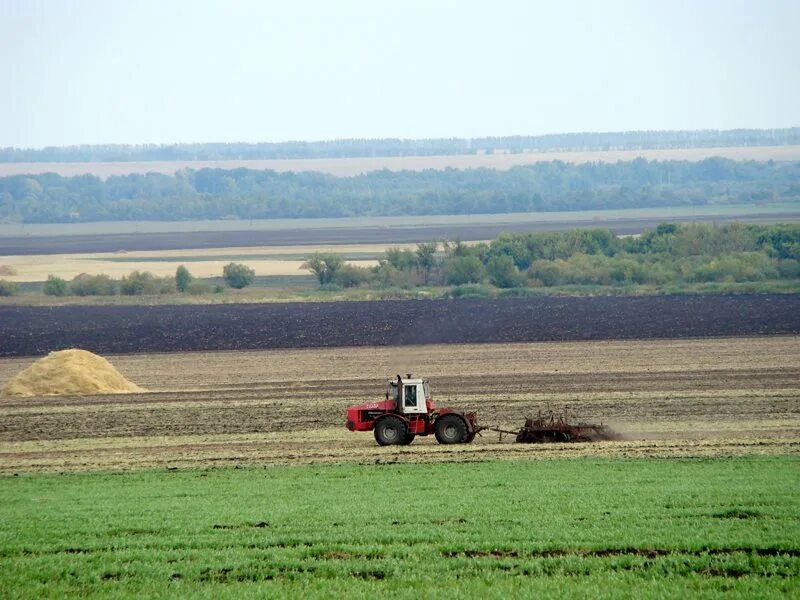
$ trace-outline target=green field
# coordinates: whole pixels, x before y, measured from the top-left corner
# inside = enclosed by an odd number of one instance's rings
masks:
[[[800,461],[796,457],[752,458],[710,460],[602,460],[598,459],[454,464],[288,467],[6,477],[0,480],[3,501],[0,507],[0,587],[3,597],[61,597],[65,595],[131,597],[457,597],[683,597],[689,594],[705,596],[775,597],[800,594]]]

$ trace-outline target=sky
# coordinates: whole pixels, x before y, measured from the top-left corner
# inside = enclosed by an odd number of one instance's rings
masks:
[[[800,0],[646,0],[614,1],[416,0],[223,1],[201,0],[0,0],[0,147],[120,143],[243,142],[391,137],[407,138],[530,135],[565,132],[685,129],[777,128],[800,125]]]

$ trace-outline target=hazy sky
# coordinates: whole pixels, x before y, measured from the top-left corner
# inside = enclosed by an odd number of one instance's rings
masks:
[[[306,140],[369,137],[458,137],[586,131],[800,126],[800,0],[770,1],[508,1],[269,1],[0,0],[0,147],[109,143]]]

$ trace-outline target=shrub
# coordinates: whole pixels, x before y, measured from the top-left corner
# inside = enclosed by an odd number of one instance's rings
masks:
[[[175,279],[175,285],[178,292],[187,292],[189,288],[190,284],[193,280],[193,278],[189,271],[184,265],[180,265],[176,270]]]
[[[777,264],[778,273],[780,278],[785,279],[795,279],[800,278],[800,260],[780,260]]]
[[[226,288],[220,284],[216,284],[213,289],[213,293],[217,294],[224,293]]]
[[[410,270],[416,268],[420,263],[420,255],[410,249],[388,248],[385,252],[385,260],[392,266],[401,270]],[[430,259],[432,262],[433,256],[431,255]],[[427,255],[425,259],[427,260]]]
[[[537,296],[542,296],[543,292],[539,290],[528,288],[516,288],[503,289],[499,291],[498,296],[500,298],[521,298]]]
[[[43,286],[43,294],[51,296],[66,296],[68,293],[68,282],[64,279],[53,275],[49,275]]]
[[[344,288],[340,285],[336,283],[327,283],[320,286],[320,291],[335,292],[341,292]]]
[[[10,281],[6,280],[0,280],[0,297],[8,297],[16,295],[19,291],[19,285],[15,282]]]
[[[493,297],[494,292],[491,287],[484,285],[467,284],[456,286],[451,290],[450,295],[453,298],[489,298]]]
[[[223,268],[223,276],[227,284],[231,287],[237,289],[241,289],[252,284],[256,272],[251,268],[243,264],[235,263],[230,263]]]
[[[498,255],[489,259],[487,266],[487,270],[492,284],[501,288],[512,288],[521,286],[524,282],[524,279],[511,256],[507,255]]]
[[[421,283],[418,272],[414,270],[404,270],[400,269],[383,260],[380,264],[372,269],[372,281],[377,287],[386,288],[401,288],[405,289],[417,286]]]
[[[561,282],[570,284],[607,285],[612,284],[611,273],[610,260],[603,256],[592,256],[584,254],[575,254],[568,259],[563,261],[556,261],[560,271]]]
[[[344,260],[341,255],[334,253],[321,253],[317,252],[312,254],[308,261],[301,265],[301,268],[309,270],[313,272],[317,278],[321,287],[334,282],[338,271],[345,265]]]
[[[556,285],[559,283],[560,275],[559,269],[553,261],[547,260],[537,260],[532,263],[528,272],[530,277],[542,283],[540,284],[547,287]]]
[[[69,289],[72,294],[80,296],[93,296],[97,295],[104,296],[112,295],[116,294],[116,283],[106,274],[90,275],[83,273],[75,277],[69,284]]]
[[[612,282],[616,284],[644,283],[647,279],[647,272],[644,266],[636,260],[628,258],[616,258],[610,261],[610,268],[609,275]]]
[[[721,281],[744,282],[754,282],[778,278],[779,272],[772,260],[764,254],[759,252],[740,252],[712,259],[697,266],[691,274],[691,280],[701,282]]]
[[[461,285],[471,283],[478,283],[484,280],[486,276],[486,269],[478,257],[466,255],[468,256],[452,256],[447,259],[444,264],[444,271],[447,282],[451,285]]]
[[[425,284],[428,285],[431,273],[437,266],[438,261],[436,255],[438,247],[438,243],[435,241],[427,243],[419,243],[415,252],[416,256],[417,267],[423,274]]]
[[[175,291],[175,279],[168,277],[157,277],[149,272],[144,272],[134,271],[127,276],[122,278],[120,282],[120,292],[124,295],[153,295],[170,293]]]
[[[778,224],[766,228],[759,237],[758,242],[760,246],[767,249],[771,255],[780,258],[789,258],[800,259],[800,226],[793,224]]]
[[[17,275],[18,271],[13,266],[9,265],[0,265],[0,275],[5,276],[13,276]]]
[[[185,291],[191,295],[201,295],[205,294],[210,293],[212,289],[211,286],[206,283],[201,281],[196,280],[189,283],[186,288]],[[222,286],[217,286],[223,289]]]
[[[368,281],[370,274],[369,269],[346,264],[345,264],[336,272],[333,283],[337,284],[344,288],[356,287],[357,286]]]

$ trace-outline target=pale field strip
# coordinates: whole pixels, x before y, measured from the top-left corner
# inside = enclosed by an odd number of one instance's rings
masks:
[[[0,163],[0,176],[52,173],[68,176],[91,174],[104,178],[111,176],[150,172],[172,174],[182,169],[231,169],[244,168],[285,172],[315,171],[340,176],[354,176],[381,169],[421,171],[427,169],[470,169],[483,168],[506,170],[514,166],[527,165],[556,160],[572,163],[630,161],[640,157],[650,160],[677,160],[698,161],[710,157],[721,157],[735,160],[782,161],[800,160],[800,146],[783,145],[776,146],[721,147],[705,148],[633,150],[561,151],[430,156],[333,158],[313,159],[217,160],[203,161],[152,161],[68,163]]]
[[[768,336],[753,338],[727,338],[569,342],[548,342],[513,344],[483,344],[311,349],[169,354],[169,361],[175,367],[168,377],[160,377],[159,363],[168,357],[163,355],[132,355],[116,357],[112,362],[129,378],[149,389],[192,389],[199,381],[206,385],[239,384],[257,382],[289,382],[350,380],[356,378],[375,382],[375,390],[382,393],[386,378],[399,373],[414,372],[431,379],[432,391],[436,394],[436,378],[444,376],[546,373],[647,372],[693,370],[711,370],[723,368],[794,368],[800,365],[800,336]],[[5,361],[0,361],[0,379],[4,374]],[[8,359],[26,364],[32,359]]]
[[[435,396],[437,377],[471,375],[623,372],[680,372],[686,370],[797,368],[800,363],[800,336],[784,335],[780,336],[643,340],[619,340],[576,342],[545,342],[510,344],[477,344],[260,350],[112,355],[106,356],[123,375],[150,391],[173,391],[223,388],[238,385],[274,382],[296,385],[309,382],[359,379],[374,382],[376,393],[383,393],[386,378],[399,373],[414,372],[429,378]],[[36,357],[0,359],[0,386],[35,361]]]
[[[50,274],[70,280],[82,272],[90,275],[105,274],[117,279],[126,276],[135,270],[148,271],[158,276],[173,276],[178,266],[184,263],[195,278],[221,277],[224,266],[233,260],[253,268],[258,276],[309,276],[311,272],[301,268],[304,262],[295,258],[285,259],[280,255],[293,257],[299,254],[311,254],[315,252],[358,253],[383,253],[389,247],[416,248],[414,244],[365,244],[340,246],[327,245],[307,246],[278,246],[121,252],[103,253],[0,256],[0,264],[12,267],[17,273],[2,279],[19,282],[44,282]],[[378,260],[354,260],[346,262],[360,266],[375,266]],[[210,256],[218,256],[220,260],[205,260]],[[115,259],[125,257],[124,263]],[[275,258],[263,258],[264,254]],[[164,260],[174,256],[176,260]],[[256,255],[251,259],[247,255]]]

